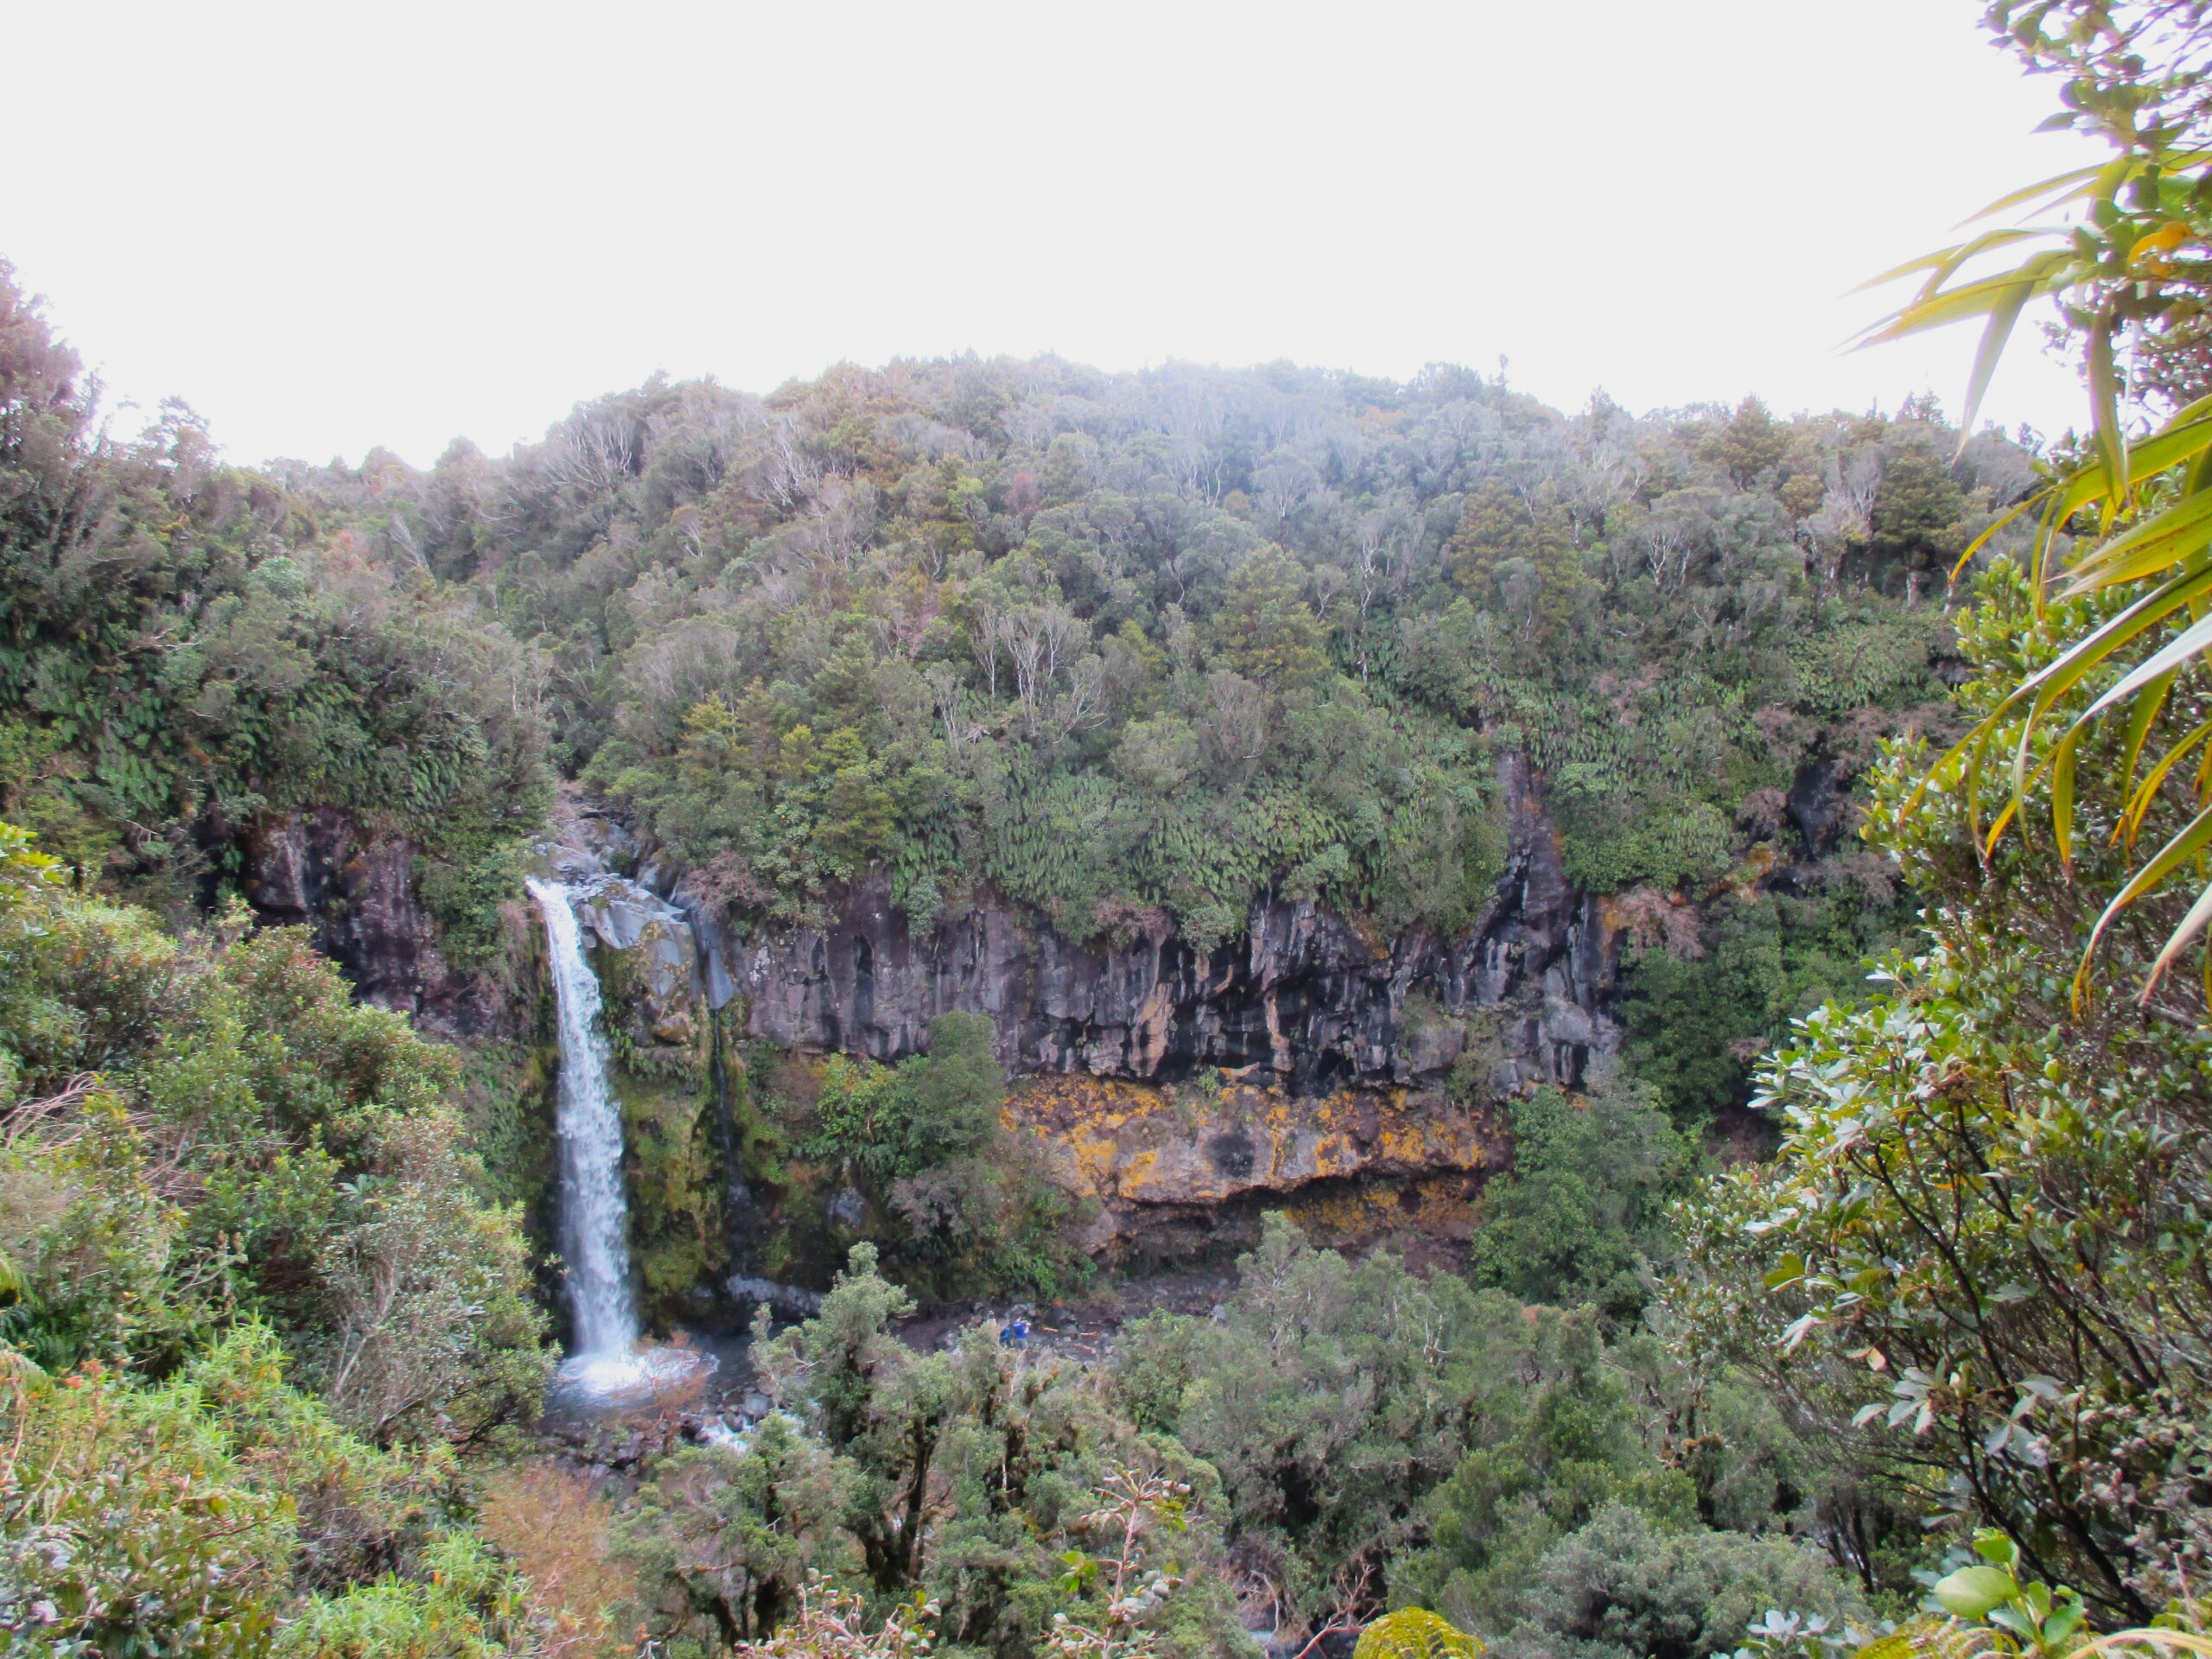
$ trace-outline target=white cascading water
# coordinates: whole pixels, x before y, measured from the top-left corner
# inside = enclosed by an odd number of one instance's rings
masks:
[[[573,1352],[562,1369],[562,1379],[586,1395],[613,1396],[656,1389],[712,1367],[712,1357],[675,1348],[639,1349],[639,1318],[630,1281],[627,1212],[623,1182],[624,1140],[620,1110],[609,1083],[610,1047],[601,1024],[601,996],[598,980],[584,955],[581,925],[569,890],[533,878],[524,884],[544,917],[557,1014],[559,1063],[556,1123],[560,1166],[560,1232],[574,1331]]]
[[[622,1178],[623,1135],[620,1113],[608,1084],[609,1046],[599,1023],[601,999],[598,981],[583,954],[580,924],[567,890],[532,879],[525,886],[544,916],[557,1014],[559,1062],[556,1124],[560,1165],[560,1229],[577,1357],[589,1359],[627,1355],[639,1336],[634,1300],[630,1287],[626,1210]]]

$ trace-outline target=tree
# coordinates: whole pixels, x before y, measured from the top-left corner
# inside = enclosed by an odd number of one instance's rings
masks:
[[[1688,1255],[1698,1269],[1678,1293],[1696,1344],[1753,1343],[1748,1356],[1858,1438],[1864,1457],[1919,1503],[2003,1529],[2038,1576],[2077,1586],[2102,1608],[2142,1618],[2195,1576],[2212,1542],[2183,1487],[2202,1478],[2212,1438],[2212,1400],[2193,1357],[2212,1313],[2196,1262],[2208,1222],[2209,1033],[2200,1001],[2154,1002],[2154,1016],[2070,999],[2064,973],[2083,922],[2078,891],[2117,881],[2128,854],[2107,831],[2085,845],[2072,882],[2014,838],[1984,861],[1972,825],[2012,794],[2006,777],[1916,803],[1925,750],[1904,747],[1878,776],[1868,833],[1929,902],[1927,945],[1885,963],[1874,995],[1816,1012],[1763,1071],[1757,1105],[1781,1119],[1784,1137],[1775,1164],[1732,1171],[1694,1211]],[[1986,580],[1961,642],[1978,676],[1961,694],[1970,714],[2004,705],[2022,671],[2061,656],[2098,616],[2090,603],[2036,615],[2019,576],[2000,570]],[[2153,961],[2173,917],[2154,902],[2112,926],[2103,948],[2119,971],[2139,972]],[[2088,823],[2110,826],[2128,806],[2109,760],[2122,734],[2096,734],[2076,808]],[[2031,766],[2028,807],[2044,810],[2049,786]],[[2025,722],[2016,713],[1998,722],[2009,747]],[[2151,802],[2171,822],[2190,809]]]
[[[739,1643],[763,1639],[800,1608],[810,1581],[821,1572],[850,1573],[858,1557],[839,1522],[846,1495],[830,1452],[781,1415],[771,1414],[753,1429],[741,1455],[715,1446],[688,1448],[658,1462],[613,1528],[616,1552],[655,1592],[657,1623],[679,1635],[701,1620],[724,1643]]]
[[[1198,740],[1189,721],[1175,715],[1164,715],[1153,719],[1132,721],[1125,726],[1115,753],[1115,766],[1119,774],[1144,797],[1163,801],[1172,798],[1194,771],[1199,760]]]
[[[1460,1631],[1434,1614],[1415,1606],[1395,1611],[1367,1626],[1360,1634],[1353,1659],[1481,1659],[1486,1647],[1478,1639]]]
[[[919,1659],[931,1649],[928,1625],[938,1612],[934,1605],[918,1598],[912,1605],[898,1608],[879,1624],[863,1597],[841,1590],[816,1573],[798,1591],[798,1615],[789,1627],[760,1638],[737,1641],[732,1651],[744,1659]]]
[[[1450,572],[1464,593],[1497,610],[1515,643],[1516,656],[1525,664],[1573,652],[1575,620],[1592,586],[1573,543],[1571,523],[1546,489],[1516,488],[1502,479],[1492,477],[1471,493],[1446,554]]]
[[[1306,573],[1280,548],[1268,548],[1249,556],[1233,572],[1216,627],[1219,650],[1230,669],[1266,687],[1281,689],[1304,683],[1325,671],[1323,628],[1304,597]]]
[[[960,1332],[951,1349],[918,1353],[891,1328],[914,1304],[878,1274],[873,1248],[859,1245],[815,1318],[772,1338],[761,1329],[760,1377],[778,1408],[751,1431],[744,1448],[688,1448],[658,1463],[616,1526],[622,1555],[637,1566],[662,1634],[760,1643],[781,1624],[786,1643],[806,1638],[809,1600],[830,1583],[878,1608],[926,1603],[944,1639],[1015,1659],[1069,1642],[1083,1651],[1196,1656],[1225,1651],[1232,1624],[1218,1570],[1218,1539],[1199,1507],[1211,1477],[1171,1441],[1141,1440],[1093,1378],[1027,1361],[977,1326]]]
[[[1005,1091],[1005,1075],[995,1053],[996,1028],[988,1014],[954,1012],[938,1016],[930,1025],[930,1047],[925,1056],[911,1066],[913,1154],[919,1164],[944,1163],[980,1150],[997,1136]]]
[[[1567,1306],[1591,1302],[1615,1323],[1631,1320],[1648,1297],[1641,1277],[1658,1242],[1664,1205],[1689,1163],[1689,1152],[1649,1090],[1616,1085],[1578,1103],[1550,1086],[1509,1104],[1515,1154],[1511,1171],[1492,1178],[1477,1205],[1478,1229],[1470,1265],[1474,1282],[1502,1287],[1526,1301]]]
[[[1909,603],[1916,601],[1923,586],[1947,572],[1971,537],[1966,522],[1966,499],[1946,463],[1927,438],[1897,444],[1887,456],[1871,513],[1870,556],[1903,568]]]
[[[1522,1600],[1511,1639],[1526,1651],[1572,1651],[1584,1659],[1699,1659],[1729,1651],[1768,1608],[1820,1612],[1835,1630],[1868,1615],[1864,1602],[1816,1554],[1797,1541],[1725,1535],[1702,1528],[1666,1528],[1639,1510],[1614,1503],[1547,1554]]]
[[[1499,1368],[1481,1392],[1481,1412],[1470,1421],[1456,1465],[1421,1503],[1424,1540],[1392,1575],[1392,1594],[1433,1607],[1464,1628],[1497,1631],[1507,1626],[1548,1551],[1609,1504],[1622,1503],[1675,1526],[1687,1523],[1696,1503],[1693,1481],[1655,1455],[1622,1370],[1606,1354],[1592,1311],[1529,1313],[1514,1308],[1518,1325],[1493,1326],[1478,1363]]]
[[[476,1203],[464,1181],[457,1122],[436,1113],[399,1121],[387,1129],[377,1151],[379,1176],[365,1202],[323,1243],[319,1267],[334,1332],[316,1376],[334,1413],[381,1444],[404,1433],[455,1433],[470,1435],[529,1413],[546,1386],[543,1315],[528,1300],[529,1254],[515,1216]]]
[[[340,1420],[381,1444],[403,1438],[468,1440],[535,1410],[548,1371],[543,1315],[530,1302],[528,1255],[518,1211],[487,1205],[451,1103],[459,1073],[452,1053],[416,1036],[402,1015],[356,1004],[338,970],[308,947],[303,930],[272,930],[223,945],[169,938],[144,912],[106,905],[41,883],[23,906],[0,917],[0,1049],[10,1073],[47,1098],[16,1119],[0,1166],[24,1198],[0,1223],[0,1250],[20,1263],[26,1282],[14,1338],[54,1367],[92,1357],[165,1373],[210,1326],[244,1313],[268,1320]]]
[[[810,1157],[849,1159],[881,1179],[908,1176],[976,1153],[997,1137],[1005,1076],[995,1054],[995,1028],[988,1015],[954,1012],[932,1020],[929,1051],[888,1068],[833,1058],[827,1066],[814,1110],[819,1131],[807,1151]]]
[[[539,1653],[511,1571],[425,1499],[441,1482],[433,1459],[381,1451],[346,1433],[317,1402],[284,1382],[282,1352],[268,1329],[248,1323],[232,1331],[160,1386],[96,1363],[54,1377],[0,1344],[0,1430],[10,1451],[0,1491],[0,1621],[30,1651],[255,1656],[287,1652],[447,1651],[456,1632],[471,1632],[474,1652]]]
[[[1781,463],[1789,448],[1790,435],[1785,424],[1776,422],[1764,403],[1754,396],[1745,397],[1727,422],[1712,431],[1702,447],[1705,457],[1719,467],[1738,491],[1750,490],[1763,474]]]
[[[1127,1332],[1115,1367],[1137,1421],[1166,1428],[1217,1471],[1232,1511],[1244,1604],[1286,1633],[1360,1622],[1410,1594],[1465,1624],[1468,1584],[1483,1573],[1510,1586],[1543,1543],[1580,1522],[1604,1497],[1626,1494],[1681,1509],[1690,1503],[1688,1483],[1664,1472],[1645,1450],[1624,1390],[1609,1376],[1594,1316],[1529,1311],[1497,1291],[1475,1292],[1451,1274],[1418,1280],[1387,1252],[1353,1264],[1332,1251],[1315,1250],[1284,1217],[1269,1217],[1259,1248],[1239,1261],[1238,1287],[1215,1322],[1154,1316]]]

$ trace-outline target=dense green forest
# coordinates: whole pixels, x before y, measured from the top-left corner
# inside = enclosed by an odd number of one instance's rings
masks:
[[[2212,546],[2202,296],[2212,289],[2202,0],[1997,4],[1988,23],[2117,159],[2071,180],[2082,223],[1979,289],[1944,255],[1894,326],[1986,314],[1996,350],[2027,300],[2051,296],[2095,405],[2086,439],[1957,429],[1924,397],[1888,415],[1546,408],[1497,378],[1439,365],[1405,385],[1283,365],[1103,374],[1053,359],[848,365],[762,397],[661,379],[592,402],[511,456],[237,467],[181,404],[135,438],[111,432],[77,358],[0,264],[0,1648],[6,1655],[1183,1656],[1414,1652],[1568,1659],[2075,1653],[2127,1626],[2134,1650],[2203,1651],[2212,1507],[2206,918],[2212,726],[2202,663]],[[915,929],[989,892],[1074,942],[1171,930],[1204,958],[1236,943],[1256,893],[1317,901],[1373,940],[1469,935],[1506,869],[1513,769],[1530,777],[1568,880],[1618,921],[1623,1052],[1580,1082],[1490,1102],[1513,1154],[1468,1202],[1464,1248],[1411,1237],[1340,1253],[1271,1215],[1205,1310],[1133,1318],[1103,1355],[1007,1344],[974,1319],[916,1339],[918,1302],[1085,1279],[1072,1213],[1015,1149],[988,1020],[954,1014],[897,1064],[711,1047],[714,1087],[746,1096],[731,1173],[809,1160],[895,1193],[912,1229],[857,1244],[809,1318],[755,1325],[760,1414],[741,1438],[660,1436],[616,1466],[580,1462],[543,1431],[556,1351],[542,1062],[518,1061],[550,1006],[519,890],[562,791],[594,799],[693,875],[734,936],[817,924],[871,875]],[[305,930],[257,919],[242,885],[255,827],[320,808],[404,841],[445,955],[524,1009],[518,1027],[456,1047],[361,1000]],[[704,1236],[688,1210],[634,1224]]]
[[[459,443],[426,475],[378,454],[359,468],[222,469],[181,413],[136,445],[95,444],[73,365],[16,298],[11,380],[37,438],[16,447],[10,642],[0,662],[0,804],[54,853],[172,915],[211,900],[253,814],[313,800],[391,817],[429,848],[429,898],[464,960],[484,953],[551,772],[580,777],[707,878],[737,923],[806,920],[859,872],[880,867],[916,923],[983,887],[1033,907],[1075,939],[1172,923],[1202,952],[1236,934],[1255,890],[1320,899],[1380,933],[1463,933],[1488,899],[1505,847],[1497,757],[1522,753],[1539,767],[1573,880],[1592,891],[1700,899],[1709,942],[1653,903],[1627,1019],[1653,1076],[1689,1116],[1742,1097],[1746,1065],[1727,1045],[1775,1036],[1909,915],[1884,864],[1853,846],[1833,801],[1792,823],[1792,788],[1835,789],[1891,732],[1942,724],[1955,663],[1942,577],[1963,548],[2034,482],[2031,457],[1994,433],[1965,445],[1928,405],[1883,416],[1776,419],[1758,404],[1640,419],[1603,402],[1567,418],[1490,379],[1441,367],[1406,386],[1290,368],[1104,377],[1058,361],[918,363],[834,372],[762,401],[705,384],[653,385],[582,406],[543,442],[496,462]]]
[[[1866,728],[1940,696],[1941,607],[1912,602],[2034,475],[2025,455],[1992,437],[1952,464],[1955,437],[1931,415],[1777,423],[1758,405],[1642,422],[1602,404],[1569,420],[1477,375],[1441,368],[1406,386],[1292,369],[1100,376],[1060,362],[968,362],[844,369],[760,401],[705,385],[654,385],[583,406],[543,443],[495,464],[458,445],[425,477],[378,456],[359,471],[286,470],[283,482],[403,582],[466,584],[527,650],[560,765],[625,802],[749,912],[799,917],[866,865],[891,866],[899,904],[920,917],[981,879],[1084,936],[1135,907],[1160,906],[1201,942],[1234,931],[1255,884],[1316,895],[1388,929],[1465,927],[1496,870],[1491,753],[1525,747],[1559,797],[1575,876],[1600,889],[1710,884],[1779,812],[1773,798],[1822,741],[1867,748]]]

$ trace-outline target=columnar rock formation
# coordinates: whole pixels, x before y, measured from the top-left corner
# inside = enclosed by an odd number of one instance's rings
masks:
[[[933,1017],[954,1010],[987,1013],[998,1026],[1000,1054],[1013,1072],[1168,1083],[1209,1071],[1301,1096],[1414,1083],[1446,1071],[1471,1046],[1490,1093],[1541,1080],[1580,1084],[1592,1060],[1618,1048],[1619,1031],[1609,1014],[1618,957],[1604,906],[1571,887],[1561,870],[1556,836],[1517,757],[1503,764],[1513,830],[1507,869],[1478,925],[1457,940],[1419,931],[1382,940],[1314,903],[1256,895],[1244,935],[1203,957],[1164,925],[1119,940],[1077,941],[988,893],[946,909],[926,931],[911,928],[880,875],[856,883],[823,926],[741,931],[702,899],[699,883],[641,849],[618,823],[586,810],[553,858],[564,880],[588,880],[581,897],[594,931],[613,950],[635,951],[651,1038],[682,1048],[695,1043],[706,1011],[744,997],[748,1034],[785,1046],[890,1058],[920,1050]],[[368,998],[467,1035],[496,1024],[505,1010],[486,976],[454,974],[436,950],[431,921],[413,893],[412,850],[403,842],[367,835],[340,814],[320,812],[270,820],[249,838],[248,898],[270,919],[308,921]]]
[[[1097,1207],[1099,1248],[1168,1248],[1209,1228],[1208,1215],[1289,1198],[1352,1204],[1363,1190],[1404,1207],[1470,1192],[1503,1144],[1494,1121],[1464,1103],[1545,1081],[1576,1085],[1620,1040],[1610,1010],[1618,969],[1613,907],[1574,890],[1563,873],[1557,836],[1523,763],[1502,763],[1512,824],[1507,867],[1484,912],[1465,937],[1376,938],[1325,907],[1265,893],[1254,898],[1244,936],[1202,956],[1163,925],[1119,940],[1073,941],[1037,917],[986,893],[915,930],[892,904],[881,877],[860,881],[819,927],[744,929],[703,899],[702,886],[588,802],[570,802],[546,861],[571,892],[610,988],[609,1026],[627,1062],[654,1076],[706,1076],[713,1013],[729,1009],[744,1033],[787,1047],[894,1058],[925,1047],[931,1020],[949,1010],[982,1012],[996,1023],[1000,1055],[1016,1078],[1009,1127],[1041,1137],[1048,1166]],[[489,976],[454,974],[436,950],[404,843],[365,835],[336,814],[270,820],[249,842],[248,895],[267,918],[308,921],[368,997],[463,1036],[519,1022]]]
[[[715,1007],[742,994],[752,1034],[786,1046],[894,1058],[925,1046],[929,1021],[945,1011],[984,1012],[998,1025],[1000,1052],[1012,1071],[1167,1083],[1216,1069],[1230,1080],[1278,1086],[1298,1096],[1412,1083],[1446,1072],[1473,1043],[1487,1090],[1502,1095],[1529,1081],[1580,1084],[1592,1059],[1618,1047],[1619,1030],[1608,1014],[1618,954],[1602,907],[1567,882],[1554,832],[1517,758],[1503,766],[1514,828],[1507,869],[1484,915],[1463,939],[1416,932],[1382,941],[1318,905],[1262,894],[1252,902],[1245,936],[1202,957],[1164,926],[1119,941],[1071,941],[1034,916],[988,896],[946,910],[926,931],[910,928],[880,876],[863,880],[844,897],[827,925],[736,934],[708,910],[688,880],[667,888],[701,940],[708,994]]]

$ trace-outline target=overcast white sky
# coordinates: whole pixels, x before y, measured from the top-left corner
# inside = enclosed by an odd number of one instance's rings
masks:
[[[0,251],[120,398],[187,397],[236,459],[359,457],[379,442],[423,465],[461,433],[495,452],[539,433],[578,401],[664,370],[761,391],[842,359],[1047,351],[1116,370],[1177,358],[1235,365],[1281,358],[1401,378],[1439,359],[1509,371],[1513,384],[1571,408],[1599,385],[1634,409],[1759,393],[1779,409],[1866,405],[1931,388],[1955,410],[1972,342],[1961,336],[1847,355],[1836,345],[1882,308],[1854,283],[1940,241],[1967,211],[2086,156],[2083,140],[2029,131],[2056,104],[1980,35],[1980,0],[1625,0],[1420,6],[798,4],[176,6],[14,2],[3,10],[12,162],[0,175]],[[2056,431],[2078,417],[2071,372],[2034,356],[2024,334],[1985,413]]]

